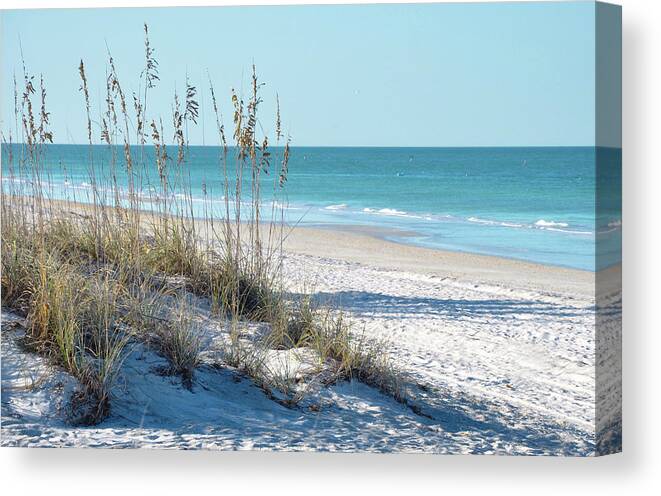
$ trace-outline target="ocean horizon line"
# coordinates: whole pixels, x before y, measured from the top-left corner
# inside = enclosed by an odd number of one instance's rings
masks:
[[[395,145],[304,145],[290,144],[290,148],[295,149],[301,148],[344,149],[427,149],[431,150],[436,149],[450,150],[473,149],[596,149],[594,148],[617,150],[622,150],[622,146],[598,145],[407,145],[403,146]],[[90,146],[90,143],[70,143],[55,142],[51,143],[44,143],[43,146]],[[187,146],[191,148],[222,148],[221,144],[188,144]],[[124,143],[117,143],[113,145],[109,145],[106,143],[92,143],[91,146],[100,147],[106,147],[110,146],[123,147]],[[153,144],[128,143],[130,147],[143,147],[154,148]],[[285,144],[271,144],[269,148],[284,148]],[[29,146],[24,142],[12,142],[11,145],[16,146],[22,145]],[[5,146],[10,144],[3,140],[0,145]],[[237,147],[228,145],[227,149],[233,149]],[[173,143],[165,146],[179,146]]]

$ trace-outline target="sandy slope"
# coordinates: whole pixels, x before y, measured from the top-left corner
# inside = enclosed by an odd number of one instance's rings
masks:
[[[345,383],[317,392],[311,400],[291,410],[267,398],[261,390],[229,370],[214,368],[214,340],[223,333],[222,325],[202,315],[204,332],[210,347],[190,393],[175,379],[154,373],[163,359],[137,346],[125,363],[115,394],[111,417],[95,429],[68,427],[57,412],[54,388],[68,380],[63,373],[28,390],[14,387],[24,371],[44,367],[43,361],[16,348],[16,331],[3,330],[2,357],[2,445],[108,446],[252,449],[411,451],[450,453],[589,454],[595,451],[595,351],[594,274],[485,257],[439,252],[388,243],[373,236],[342,232],[299,229],[288,238],[284,267],[289,292],[313,288],[316,296],[350,311],[358,332],[387,341],[393,360],[418,383],[417,394],[424,416],[358,382]],[[22,359],[29,367],[17,366]]]

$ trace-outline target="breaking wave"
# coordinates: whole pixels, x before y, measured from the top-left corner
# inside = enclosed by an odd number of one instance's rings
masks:
[[[535,221],[534,225],[538,227],[568,227],[568,223],[562,222],[547,221],[543,219],[542,219]]]

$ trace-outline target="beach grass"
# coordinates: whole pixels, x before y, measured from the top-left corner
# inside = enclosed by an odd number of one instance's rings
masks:
[[[223,213],[200,220],[193,217],[191,185],[187,183],[188,127],[196,125],[200,109],[196,88],[187,77],[183,96],[174,92],[171,116],[173,141],[167,145],[163,117],[147,114],[149,91],[159,83],[158,66],[145,24],[145,67],[139,79],[141,90],[127,95],[109,51],[107,57],[108,75],[98,123],[94,121],[85,63],[81,60],[79,68],[89,150],[90,201],[83,209],[72,199],[53,201],[48,192],[47,144],[53,142],[43,76],[37,79],[25,69],[21,86],[15,80],[15,133],[4,133],[6,176],[19,179],[2,188],[2,304],[23,315],[27,324],[26,343],[77,378],[81,387],[70,399],[70,419],[77,424],[96,424],[109,414],[113,386],[132,343],[142,342],[169,361],[168,374],[180,376],[183,385],[191,389],[203,349],[191,298],[205,298],[214,317],[229,322],[230,332],[223,356],[225,364],[246,374],[265,390],[277,389],[285,393],[289,407],[302,397],[290,377],[267,370],[268,350],[303,348],[314,350],[320,367],[332,368],[331,381],[357,379],[401,400],[400,374],[390,365],[383,345],[356,338],[346,317],[337,309],[315,306],[309,293],[293,301],[286,296],[282,272],[282,241],[287,232],[274,200],[270,211],[263,211],[262,177],[268,172],[273,179],[272,195],[285,195],[291,142],[282,131],[279,98],[274,119],[275,137],[261,133],[261,83],[253,64],[249,94],[245,97],[232,89],[229,101],[232,118],[226,133],[213,83],[208,81],[220,148],[218,173],[223,185]],[[96,133],[112,153],[107,174],[101,178],[92,153]],[[244,322],[263,322],[270,329],[257,341],[242,341],[239,330]],[[158,184],[149,184],[148,167],[157,172]],[[124,189],[118,181],[120,167],[128,179]],[[141,195],[144,191],[159,192],[146,203]],[[270,142],[282,146],[272,151]]]

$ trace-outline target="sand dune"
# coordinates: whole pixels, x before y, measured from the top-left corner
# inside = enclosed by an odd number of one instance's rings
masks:
[[[421,415],[359,382],[343,383],[318,392],[315,400],[325,406],[319,411],[285,408],[268,398],[247,379],[202,364],[191,393],[169,378],[150,373],[162,359],[145,349],[135,349],[126,361],[116,390],[111,417],[95,428],[72,428],[57,415],[55,390],[69,381],[62,372],[30,388],[16,387],[25,382],[28,371],[49,366],[16,346],[16,331],[3,330],[2,445],[62,445],[66,446],[195,447],[218,449],[252,449],[414,451],[447,453],[590,454],[598,448],[595,433],[595,274],[587,272],[532,264],[506,259],[425,249],[384,241],[385,232],[372,230],[295,228],[287,235],[283,268],[287,290],[293,294],[312,290],[315,298],[350,312],[355,331],[386,342],[394,363],[416,381]],[[208,315],[202,315],[210,342],[223,332],[222,327]],[[603,298],[602,304],[617,311],[621,303],[616,293]],[[611,418],[600,422],[607,428],[618,423],[617,408],[612,408]],[[3,313],[3,324],[15,318],[11,314]],[[612,268],[607,273],[617,275],[620,268]]]

